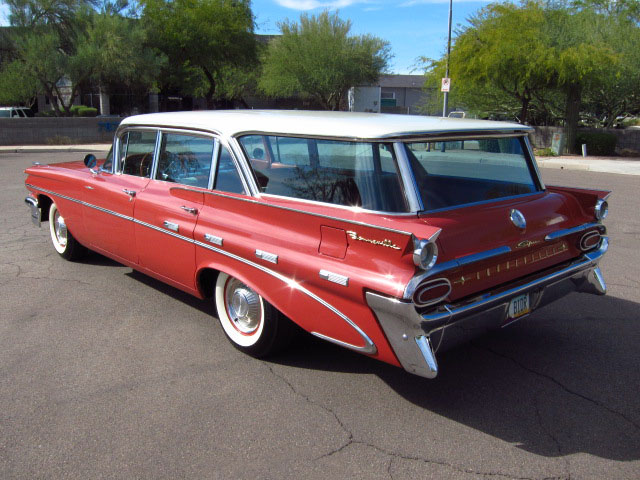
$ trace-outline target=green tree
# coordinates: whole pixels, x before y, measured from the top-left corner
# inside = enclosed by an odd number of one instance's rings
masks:
[[[207,100],[209,108],[214,108],[214,99],[218,91],[225,92],[221,85],[228,80],[227,72],[232,69],[255,68],[257,63],[256,44],[254,32],[254,22],[250,0],[143,0],[142,20],[149,32],[152,32],[157,45],[168,57],[171,65],[178,65],[191,73],[190,93],[203,93]],[[198,88],[198,83],[207,87]]]
[[[583,97],[607,80],[607,72],[619,71],[624,58],[619,49],[619,44],[608,34],[611,17],[597,9],[563,1],[524,0],[520,5],[509,4],[490,4],[469,20],[470,25],[459,32],[452,50],[451,61],[452,96],[474,109],[490,111],[506,105],[506,112],[512,111],[515,104],[520,105],[518,119],[523,123],[531,121],[530,110],[534,111],[534,118],[552,118],[559,113],[557,105],[560,95],[564,100],[560,110],[566,129],[568,147],[573,151]],[[427,81],[433,85],[441,73],[443,60],[428,64]],[[508,98],[500,101],[500,93]]]
[[[338,110],[349,88],[364,83],[375,82],[381,73],[386,70],[391,57],[389,43],[371,35],[349,36],[351,23],[340,19],[337,14],[326,11],[317,16],[301,15],[299,23],[286,21],[279,24],[282,35],[272,40],[268,46],[263,62],[263,72],[259,82],[260,89],[269,96],[286,96],[298,94],[312,98],[325,109]]]
[[[92,80],[101,85],[111,82],[127,85],[142,85],[145,89],[153,88],[162,60],[153,49],[146,48],[146,34],[139,22],[122,16],[118,12],[127,6],[123,1],[113,3],[108,1],[101,3],[104,13],[98,13],[86,2],[71,0],[10,0],[10,20],[14,25],[10,60],[3,64],[0,73],[0,102],[31,102],[37,93],[44,93],[51,98],[57,98],[58,102],[51,103],[56,115],[69,115],[71,106],[81,86]]]

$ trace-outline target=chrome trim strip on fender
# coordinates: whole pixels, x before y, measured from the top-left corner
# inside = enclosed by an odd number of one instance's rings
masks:
[[[419,275],[413,277],[406,286],[403,296],[403,300],[410,300],[419,284],[424,280],[437,274],[474,263],[511,252],[511,248],[507,246],[503,246],[497,248],[469,255],[438,264],[429,270]]]
[[[272,276],[283,282],[293,289],[300,291],[319,303],[337,315],[347,323],[361,336],[365,343],[363,347],[353,345],[331,337],[326,336],[317,332],[309,332],[316,336],[358,352],[372,355],[377,352],[377,348],[373,342],[359,326],[343,313],[321,298],[298,283],[298,282],[268,268],[236,255],[207,244],[194,240],[194,244],[236,260],[246,264]]]
[[[208,242],[219,246],[223,246],[223,238],[207,233],[204,234],[204,239]]]
[[[335,273],[325,270],[319,270],[319,277],[325,280],[344,286],[348,286],[349,281],[349,277]]]
[[[317,295],[307,289],[294,280],[263,266],[244,258],[213,246],[199,241],[161,228],[109,210],[41,188],[31,184],[26,184],[27,186],[39,191],[57,196],[119,217],[158,231],[220,254],[239,261],[270,275],[297,290],[303,293],[333,312],[353,328],[361,337],[366,345],[360,346],[347,343],[324,335],[317,332],[310,332],[315,336],[358,352],[371,355],[377,353],[377,348],[373,342],[357,324],[339,310]]]
[[[257,257],[263,260],[271,263],[276,264],[278,263],[278,255],[260,250],[256,249],[255,252],[256,257]]]
[[[572,228],[560,230],[553,232],[545,236],[545,241],[550,241],[558,239],[569,235],[587,230],[593,228],[604,229],[604,232],[600,233],[606,233],[606,227],[600,223],[596,222],[592,222],[577,226]]]

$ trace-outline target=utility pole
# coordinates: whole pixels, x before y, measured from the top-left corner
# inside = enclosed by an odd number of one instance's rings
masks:
[[[445,76],[448,80],[450,74],[449,70],[449,66],[451,46],[451,41],[452,19],[452,1],[454,0],[449,0],[449,5],[448,28],[448,42],[446,64],[446,72]],[[444,94],[443,117],[447,117],[448,111],[448,98],[449,92],[445,90]]]

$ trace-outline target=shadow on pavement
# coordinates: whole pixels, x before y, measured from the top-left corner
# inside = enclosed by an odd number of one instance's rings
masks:
[[[333,345],[306,334],[300,334],[290,349],[266,360],[270,363],[313,371],[375,374],[404,399],[419,407],[513,444],[529,452],[546,457],[558,457],[581,452],[612,460],[627,461],[640,460],[640,356],[637,349],[640,344],[640,304],[609,296],[601,297],[573,294],[510,327],[493,333],[438,356],[440,369],[438,378],[429,380],[409,374],[401,369]],[[133,270],[127,275],[202,312],[212,313],[211,304]]]

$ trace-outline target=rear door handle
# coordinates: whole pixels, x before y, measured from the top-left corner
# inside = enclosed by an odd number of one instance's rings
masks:
[[[187,212],[195,215],[198,213],[198,209],[190,207],[184,206],[184,205],[180,207],[180,208]]]
[[[178,232],[179,230],[179,225],[176,223],[175,223],[165,220],[163,223],[164,227],[171,231]]]
[[[126,189],[122,189],[123,192],[127,194],[131,197],[134,197],[136,195],[136,191]]]

